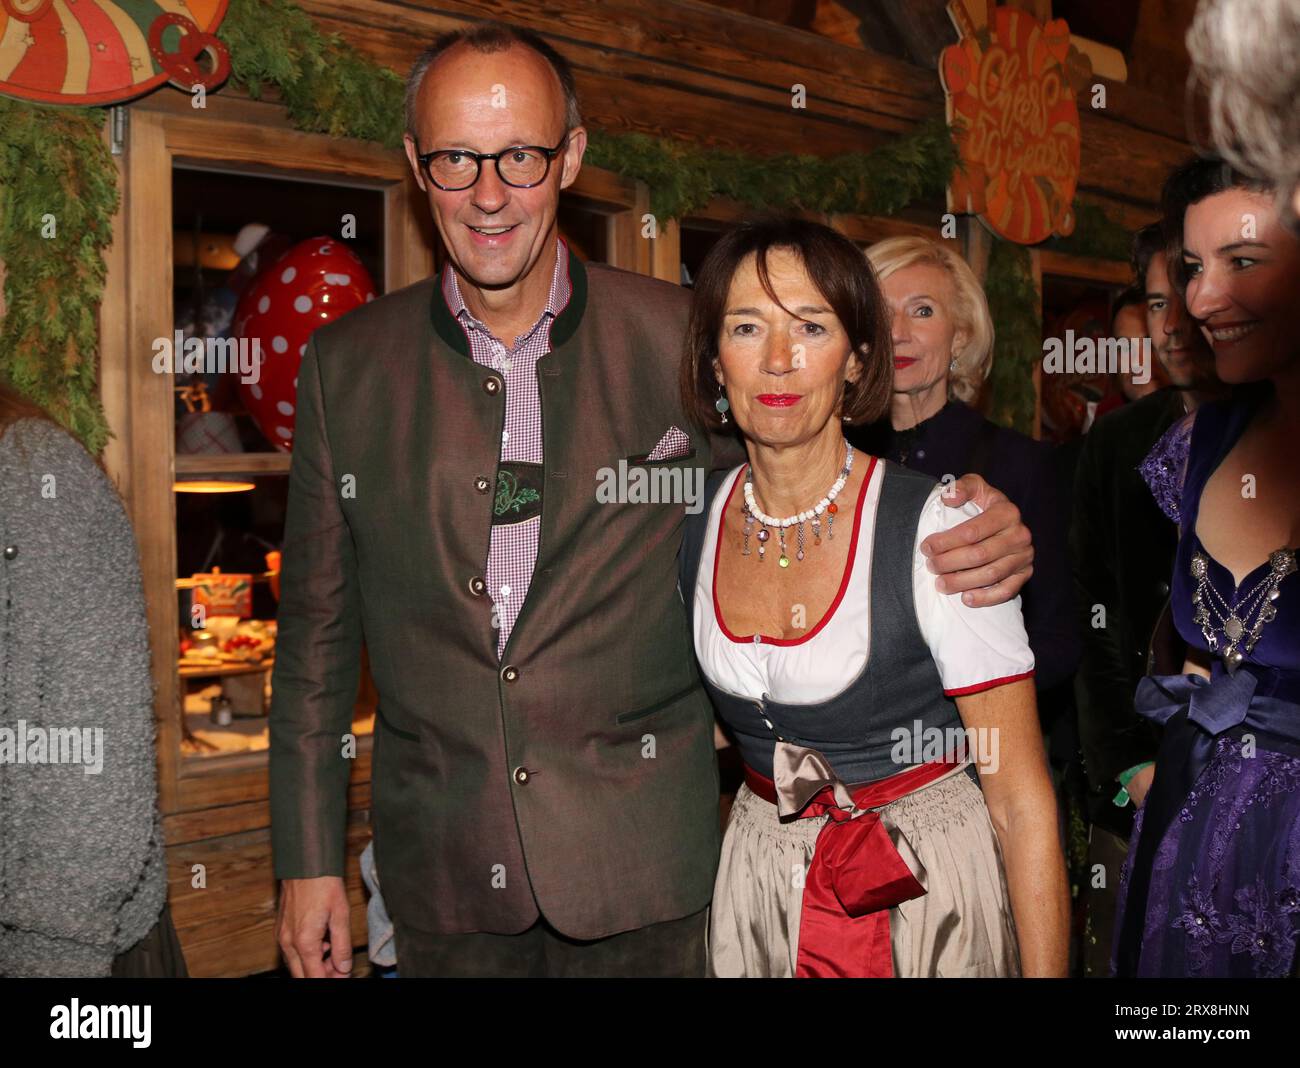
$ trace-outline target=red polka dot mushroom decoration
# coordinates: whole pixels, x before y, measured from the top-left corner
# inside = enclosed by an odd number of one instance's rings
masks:
[[[314,237],[292,247],[259,274],[240,299],[234,319],[234,336],[256,345],[262,360],[257,382],[239,382],[241,401],[267,439],[281,450],[290,451],[294,434],[298,372],[309,338],[315,330],[376,297],[375,285],[361,261],[342,241],[328,237]]]

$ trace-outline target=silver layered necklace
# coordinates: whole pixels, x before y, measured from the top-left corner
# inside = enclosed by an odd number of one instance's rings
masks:
[[[759,562],[763,561],[772,530],[777,532],[780,550],[779,564],[783,569],[791,564],[786,545],[786,530],[792,526],[796,528],[796,559],[801,562],[805,557],[805,522],[810,525],[815,545],[821,545],[821,521],[825,517],[828,538],[833,538],[833,522],[838,509],[835,499],[846,484],[853,464],[854,448],[846,442],[846,457],[838,477],[824,497],[810,508],[784,518],[771,517],[758,508],[754,497],[752,479],[752,466],[747,468],[744,485],[744,498],[743,555],[750,555],[749,540],[755,524],[760,525],[757,534]]]
[[[1233,598],[1234,603],[1230,606],[1208,580],[1208,557],[1200,551],[1194,552],[1191,562],[1191,574],[1198,582],[1191,599],[1195,607],[1194,620],[1201,628],[1211,651],[1219,654],[1230,675],[1236,671],[1245,656],[1252,652],[1264,628],[1277,615],[1276,602],[1280,596],[1279,586],[1283,579],[1297,570],[1295,553],[1289,547],[1270,553],[1268,573],[1246,593]]]

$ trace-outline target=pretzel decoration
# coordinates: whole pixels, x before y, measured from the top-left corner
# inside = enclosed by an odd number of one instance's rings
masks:
[[[191,20],[184,15],[169,13],[158,16],[151,25],[149,31],[149,49],[156,63],[166,74],[172,84],[187,92],[199,85],[210,90],[221,84],[229,75],[230,67],[229,54],[224,44],[215,35],[203,31]],[[181,36],[178,49],[172,53],[163,48],[163,34],[173,25],[179,29]],[[206,53],[210,58],[213,70],[206,72],[201,62]]]

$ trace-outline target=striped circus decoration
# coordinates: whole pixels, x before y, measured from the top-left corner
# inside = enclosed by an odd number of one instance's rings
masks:
[[[41,102],[85,105],[112,103],[137,97],[169,82],[186,91],[201,83],[207,89],[220,84],[229,73],[229,53],[213,33],[226,13],[227,0],[0,0],[0,93]]]

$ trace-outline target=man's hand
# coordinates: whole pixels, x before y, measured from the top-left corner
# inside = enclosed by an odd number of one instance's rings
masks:
[[[1133,774],[1126,788],[1135,808],[1141,808],[1150,789],[1155,773],[1155,766],[1153,764]]]
[[[1009,601],[1017,595],[1032,573],[1033,547],[1030,532],[1021,520],[1018,508],[1002,493],[989,485],[978,475],[968,474],[947,486],[940,498],[954,508],[972,500],[984,511],[978,516],[970,518],[950,530],[930,535],[921,545],[921,550],[929,559],[930,569],[940,576],[935,587],[942,593],[963,593],[963,602],[969,606],[986,607]]]
[[[349,978],[352,966],[352,953],[350,929],[350,912],[343,878],[335,876],[282,880],[277,927],[277,939],[292,976],[296,978]]]

